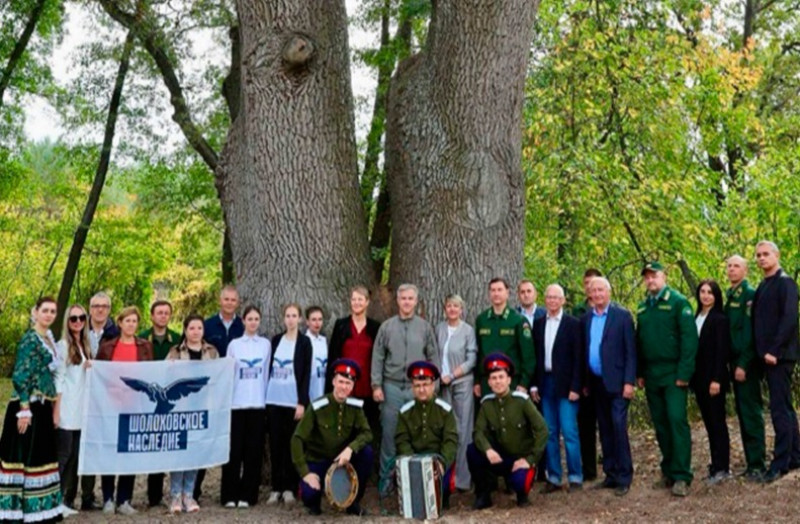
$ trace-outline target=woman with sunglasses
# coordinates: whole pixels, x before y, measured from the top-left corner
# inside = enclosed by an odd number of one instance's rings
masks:
[[[62,500],[57,455],[55,423],[58,416],[55,404],[56,396],[55,376],[57,367],[56,344],[49,329],[56,317],[56,301],[50,297],[44,297],[38,300],[33,311],[33,327],[25,333],[18,345],[16,360],[12,377],[13,392],[6,411],[0,444],[0,520],[47,522],[61,521],[62,516]]]
[[[77,492],[77,474],[83,402],[86,385],[86,369],[91,366],[91,349],[87,313],[81,305],[73,304],[64,317],[62,333],[63,338],[58,343],[56,349],[59,365],[56,382],[58,415],[58,457],[62,494],[64,503],[63,514],[66,518],[78,512],[74,509],[74,502]],[[82,485],[82,492],[87,488]]]

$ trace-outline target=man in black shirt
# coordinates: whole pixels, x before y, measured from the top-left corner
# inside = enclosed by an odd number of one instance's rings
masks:
[[[759,358],[763,359],[770,398],[770,412],[775,433],[774,458],[763,480],[768,483],[775,481],[792,469],[800,468],[800,433],[797,416],[792,405],[791,394],[791,377],[800,353],[798,338],[798,288],[794,280],[781,269],[779,262],[779,251],[777,245],[769,241],[760,241],[756,247],[756,260],[765,277],[757,288],[752,307],[753,333],[755,348]]]

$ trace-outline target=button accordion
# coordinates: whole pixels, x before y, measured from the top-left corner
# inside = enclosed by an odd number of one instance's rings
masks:
[[[436,519],[441,515],[442,499],[442,480],[437,458],[431,455],[398,456],[396,463],[396,468],[399,504],[400,511],[405,519]]]

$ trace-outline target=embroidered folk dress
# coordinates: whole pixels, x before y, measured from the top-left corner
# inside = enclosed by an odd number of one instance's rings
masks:
[[[44,338],[30,328],[19,342],[12,380],[14,390],[6,411],[0,444],[0,520],[23,522],[53,522],[61,520],[61,505],[62,499],[57,458],[57,436],[53,421],[53,403],[56,397],[55,378],[55,345],[49,332],[46,337],[53,349],[49,350]],[[17,413],[27,404],[32,413],[31,423],[24,434],[20,434],[17,428]]]

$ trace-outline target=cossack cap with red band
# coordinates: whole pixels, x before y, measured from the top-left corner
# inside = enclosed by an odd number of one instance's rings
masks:
[[[487,375],[490,375],[492,372],[500,370],[506,370],[509,375],[513,377],[515,371],[513,363],[509,357],[504,354],[499,352],[489,354],[484,360],[482,364]]]
[[[335,361],[332,366],[334,375],[341,375],[354,381],[357,381],[361,373],[359,365],[353,360],[345,358],[340,358]]]
[[[415,379],[422,379],[429,378],[434,381],[440,378],[440,372],[436,365],[426,361],[417,361],[410,364],[407,369],[407,377],[412,380]]]

